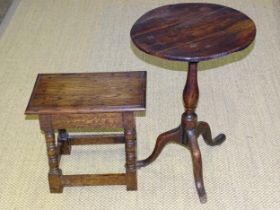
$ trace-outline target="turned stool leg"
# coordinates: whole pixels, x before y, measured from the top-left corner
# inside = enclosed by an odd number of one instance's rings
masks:
[[[126,178],[127,190],[131,191],[133,190],[137,190],[137,151],[136,132],[134,114],[132,113],[124,113],[123,116],[124,129],[125,143],[126,163]]]
[[[62,172],[60,168],[59,170],[59,165],[56,148],[55,141],[55,136],[53,131],[46,131],[45,134],[46,143],[47,147],[47,151],[49,166],[49,172],[48,176],[49,180],[49,184],[50,192],[53,193],[62,193],[63,189],[62,180],[61,181]]]

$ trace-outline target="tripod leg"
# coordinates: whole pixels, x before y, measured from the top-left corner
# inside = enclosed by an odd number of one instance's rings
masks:
[[[206,143],[207,144],[211,146],[219,145],[223,143],[225,141],[226,137],[224,134],[220,134],[216,137],[213,140],[210,127],[207,122],[198,122],[198,124],[196,130],[196,135],[198,139],[198,137],[201,133],[203,138]]]
[[[137,167],[143,167],[148,165],[154,161],[159,155],[165,146],[167,144],[171,142],[181,142],[182,136],[182,129],[180,125],[179,127],[161,134],[158,136],[155,147],[152,153],[149,157],[144,160],[138,161],[137,163]]]
[[[191,152],[192,160],[193,164],[193,168],[195,183],[196,189],[201,203],[203,203],[207,202],[207,196],[205,191],[203,179],[202,162],[201,154],[197,140],[194,130],[187,130],[186,132],[186,136],[187,136]]]

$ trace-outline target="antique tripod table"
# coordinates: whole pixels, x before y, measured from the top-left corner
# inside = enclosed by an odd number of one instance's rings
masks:
[[[155,160],[159,155],[165,145],[170,142],[176,142],[190,149],[193,165],[195,184],[200,200],[203,203],[207,201],[203,180],[201,152],[198,144],[197,139],[201,134],[207,144],[212,146],[221,144],[226,138],[224,134],[219,134],[216,138],[212,138],[210,127],[207,122],[198,122],[195,110],[199,96],[199,92],[197,78],[197,70],[198,62],[221,57],[244,49],[252,43],[256,34],[256,28],[254,22],[247,16],[239,11],[222,5],[199,3],[184,3],[164,6],[151,10],[138,19],[131,29],[131,38],[134,44],[141,50],[151,55],[166,59],[188,62],[189,67],[186,84],[183,93],[183,99],[185,108],[185,112],[182,114],[180,126],[172,130],[166,132],[158,136],[155,147],[152,153],[148,158],[137,163],[138,167],[146,166]]]

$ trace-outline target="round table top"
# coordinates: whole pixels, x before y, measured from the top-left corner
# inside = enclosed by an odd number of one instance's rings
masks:
[[[185,3],[181,4],[167,5],[151,10],[138,19],[131,29],[131,37],[134,44],[141,50],[149,54],[166,59],[192,62],[196,62],[221,57],[234,52],[239,51],[247,47],[254,40],[256,33],[256,28],[254,22],[246,15],[239,11],[222,5],[199,3]]]

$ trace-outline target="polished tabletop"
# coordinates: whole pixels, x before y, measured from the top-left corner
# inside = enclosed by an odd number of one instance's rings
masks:
[[[134,72],[117,72],[95,73],[75,73],[53,74],[39,74],[34,87],[33,92],[26,110],[25,114],[73,114],[75,113],[80,114],[84,113],[109,112],[140,111],[145,110],[146,102],[145,94],[146,92],[146,72],[140,71]]]
[[[138,19],[133,26],[131,30],[131,37],[134,44],[141,50],[149,54],[166,59],[192,62],[196,62],[221,57],[231,53],[239,51],[245,48],[253,42],[256,34],[256,28],[254,22],[248,16],[237,10],[221,5],[201,3],[183,3],[181,4],[167,5],[151,10]]]

